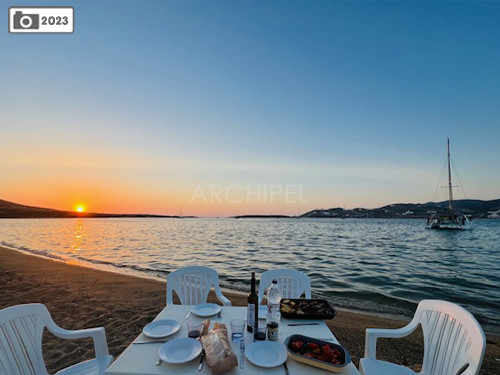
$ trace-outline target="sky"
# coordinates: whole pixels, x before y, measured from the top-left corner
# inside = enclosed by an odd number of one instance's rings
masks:
[[[74,5],[75,33],[63,35],[8,34],[7,11],[11,5],[42,5],[38,2],[0,2],[0,112],[0,199],[30,205],[70,210],[81,204],[91,212],[219,216],[242,214],[296,214],[323,207],[374,208],[397,202],[414,203],[447,199],[439,181],[446,156],[446,139],[450,137],[452,158],[463,188],[455,191],[455,198],[500,199],[500,21],[500,2],[455,1],[317,1],[202,2],[198,1],[44,1],[44,5]]]

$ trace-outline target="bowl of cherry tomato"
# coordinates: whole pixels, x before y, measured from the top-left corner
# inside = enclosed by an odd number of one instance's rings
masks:
[[[288,337],[284,343],[290,357],[297,361],[332,372],[338,373],[343,371],[344,369],[351,361],[350,355],[345,348],[340,345],[306,336],[296,334]]]

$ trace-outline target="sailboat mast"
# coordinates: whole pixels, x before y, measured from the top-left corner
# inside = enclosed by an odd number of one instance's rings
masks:
[[[450,152],[449,137],[447,140],[447,151],[448,171],[448,175],[449,179],[448,183],[449,197],[449,210],[452,211],[453,194],[452,189],[451,171],[450,162]]]

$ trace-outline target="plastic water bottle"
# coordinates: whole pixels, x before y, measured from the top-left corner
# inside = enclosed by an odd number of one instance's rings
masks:
[[[266,323],[275,322],[279,325],[281,316],[280,313],[280,305],[281,297],[279,288],[277,284],[277,280],[275,278],[267,291],[267,310]]]

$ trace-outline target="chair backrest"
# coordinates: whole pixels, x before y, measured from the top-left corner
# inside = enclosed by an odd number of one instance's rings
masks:
[[[41,304],[25,304],[6,308],[0,311],[0,374],[17,375],[48,375],[43,358],[42,347],[42,337],[44,328],[55,325],[46,307]]]
[[[211,268],[202,266],[189,266],[181,268],[170,273],[167,277],[167,305],[173,304],[173,291],[175,291],[179,298],[181,304],[194,305],[206,302],[211,288],[214,287],[216,292],[220,292],[219,280],[217,271]]]
[[[259,300],[259,304],[261,304],[265,292],[271,284],[273,279],[276,279],[281,293],[282,298],[299,298],[305,293],[305,298],[311,298],[311,284],[309,276],[296,270],[283,268],[284,269],[276,269],[263,272],[260,279],[258,296]]]
[[[424,356],[421,374],[432,375],[456,375],[460,369],[467,368],[462,374],[478,374],[484,356],[486,341],[482,328],[472,314],[460,306],[450,302],[438,300],[422,300],[419,304],[414,318],[421,323],[424,339]]]

